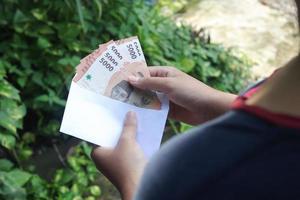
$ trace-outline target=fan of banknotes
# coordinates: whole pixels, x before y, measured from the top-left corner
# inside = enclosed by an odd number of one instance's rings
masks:
[[[128,79],[129,76],[135,76],[140,78],[149,77],[150,75],[149,70],[148,72],[146,61],[138,38],[136,36],[116,41],[110,41],[104,44],[99,45],[99,48],[95,50],[90,54],[83,58],[80,63],[76,68],[76,74],[73,81],[81,87],[91,91],[105,96],[115,100],[134,105],[138,107],[158,110],[161,109],[161,103],[156,93],[152,91],[143,90],[136,88],[129,84]]]

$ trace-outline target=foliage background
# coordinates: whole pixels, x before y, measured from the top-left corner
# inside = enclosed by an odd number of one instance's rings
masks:
[[[75,67],[83,57],[94,49],[100,44],[112,39],[118,39],[137,34],[141,42],[148,65],[167,65],[174,66],[215,88],[225,91],[236,92],[240,90],[247,78],[247,67],[251,64],[245,56],[232,49],[226,49],[218,44],[212,44],[208,35],[202,30],[194,31],[189,27],[177,25],[169,18],[161,14],[166,5],[171,5],[172,1],[164,0],[154,6],[147,5],[143,1],[103,0],[95,0],[91,1],[77,0],[52,1],[47,0],[4,0],[0,7],[0,135],[0,199],[86,199],[90,200],[98,198],[109,199],[110,195],[101,177],[90,160],[89,155],[92,148],[87,144],[73,139],[58,132],[70,83]],[[177,122],[169,121],[166,131],[170,134],[182,132],[191,127]],[[174,10],[176,11],[180,5],[175,5]]]

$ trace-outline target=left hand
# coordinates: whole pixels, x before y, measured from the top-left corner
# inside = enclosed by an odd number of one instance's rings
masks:
[[[129,82],[136,87],[142,89],[158,91],[162,92],[167,95],[170,101],[170,106],[169,117],[173,119],[193,125],[197,125],[213,119],[227,112],[231,108],[231,104],[237,96],[219,91],[212,88],[183,72],[173,67],[159,66],[155,67],[149,67],[148,69],[151,76],[142,78],[141,77],[129,76]]]
[[[118,143],[114,149],[109,148],[97,147],[92,151],[91,156],[97,167],[117,188],[121,194],[123,200],[130,200],[132,199],[147,161],[143,152],[140,146],[136,141],[137,123],[136,115],[132,112],[128,112],[125,120],[123,130]]]

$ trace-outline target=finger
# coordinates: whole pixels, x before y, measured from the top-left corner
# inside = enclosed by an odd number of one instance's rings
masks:
[[[137,128],[137,123],[136,114],[133,112],[131,111],[127,113],[126,116],[124,123],[123,129],[121,135],[120,140],[125,139],[134,139],[136,138]]]
[[[153,66],[148,68],[150,73],[151,77],[170,77],[172,74],[173,69],[174,71],[173,67],[163,66]]]
[[[130,76],[128,80],[134,86],[141,89],[147,90],[151,90],[160,91],[166,93],[168,93],[170,88],[169,78],[167,77],[153,77],[139,78],[134,76]]]

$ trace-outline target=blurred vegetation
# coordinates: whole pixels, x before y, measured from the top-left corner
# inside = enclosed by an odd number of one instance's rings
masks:
[[[30,161],[35,154],[46,147],[52,148],[54,143],[62,144],[70,138],[58,132],[70,83],[75,67],[83,56],[89,53],[100,44],[112,39],[118,39],[134,35],[138,35],[143,47],[146,58],[149,65],[167,65],[174,66],[217,89],[232,92],[239,91],[247,78],[247,68],[250,64],[246,57],[239,55],[234,49],[227,49],[218,44],[211,44],[208,34],[203,34],[203,30],[196,32],[185,26],[178,26],[169,18],[161,14],[161,8],[171,2],[165,1],[155,6],[146,5],[143,1],[107,0],[96,0],[90,1],[76,0],[53,1],[49,0],[3,0],[0,6],[0,122],[0,184],[0,199],[14,200],[31,199],[83,199],[92,200],[101,196],[101,189],[96,184],[98,174],[89,157],[91,147],[82,142],[69,153],[65,164],[54,173],[51,180],[47,180],[39,176],[36,171],[36,166],[32,165]],[[181,132],[191,127],[177,122],[169,122],[174,132]]]

